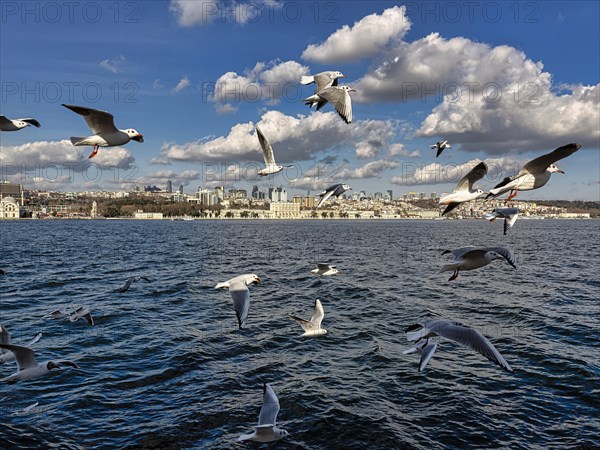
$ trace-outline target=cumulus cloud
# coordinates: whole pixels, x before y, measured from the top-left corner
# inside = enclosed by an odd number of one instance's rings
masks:
[[[346,168],[340,171],[339,176],[340,180],[347,179],[358,179],[379,177],[383,170],[394,169],[400,166],[400,162],[382,159],[380,160],[372,161],[360,167],[352,169]]]
[[[99,66],[106,70],[115,74],[121,72],[127,64],[127,60],[125,56],[120,53],[117,57],[111,58],[103,60],[99,63]]]
[[[315,45],[309,45],[302,54],[302,58],[321,63],[335,63],[352,61],[377,54],[391,41],[398,40],[402,38],[410,28],[411,24],[406,15],[406,8],[403,6],[385,9],[382,14],[372,14],[363,18],[351,27],[345,25],[329,36],[323,43]]]
[[[395,143],[388,146],[388,151],[390,156],[403,156],[413,158],[420,158],[421,156],[420,150],[416,150],[412,151],[406,149],[405,145],[400,143]]]
[[[279,111],[267,111],[262,117],[258,124],[273,147],[278,162],[301,161],[310,160],[314,155],[327,150],[340,148],[344,146],[354,147],[355,151],[377,154],[380,149],[386,147],[394,137],[395,129],[395,122],[391,120],[376,120],[358,121],[350,126],[346,124],[333,112],[316,112],[309,115],[288,116]],[[255,124],[251,122],[235,124],[227,135],[181,144],[163,144],[162,155],[170,160],[193,161],[262,161],[262,154],[254,130]]]
[[[190,82],[189,78],[186,76],[184,76],[173,89],[173,92],[176,93],[181,91],[189,87],[191,83]]]
[[[400,42],[386,54],[385,60],[359,80],[355,86],[357,90],[354,100],[358,102],[393,101],[402,102],[435,98],[439,103],[421,125],[416,135],[431,137],[442,136],[462,145],[461,149],[468,151],[485,151],[492,154],[500,154],[510,150],[521,151],[556,147],[574,141],[597,147],[600,137],[599,85],[591,86],[575,85],[566,87],[566,92],[557,92],[550,73],[544,72],[542,63],[532,61],[521,51],[506,45],[493,47],[460,37],[445,40],[436,32],[414,42]]]
[[[131,180],[131,182],[140,185],[156,185],[160,187],[166,186],[169,179],[172,183],[174,191],[181,185],[187,186],[192,182],[200,179],[200,172],[193,170],[186,170],[181,172],[177,172],[173,170],[167,170],[161,171],[152,172],[140,177]]]
[[[224,104],[220,103],[216,105],[215,104],[215,109],[218,114],[230,114],[234,113],[238,111],[238,107],[234,106],[230,104]]]
[[[208,96],[208,100],[217,103],[217,112],[233,112],[238,109],[230,104],[235,103],[265,101],[271,105],[277,104],[283,96],[297,100],[301,94],[298,83],[302,76],[308,74],[308,67],[302,65],[295,61],[280,62],[276,61],[259,62],[251,69],[247,69],[241,74],[231,71],[220,76],[215,83],[214,92]]]

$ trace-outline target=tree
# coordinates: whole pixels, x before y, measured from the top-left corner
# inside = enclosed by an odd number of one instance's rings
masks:
[[[322,218],[326,219],[328,217],[328,213],[324,211],[324,212],[321,213]]]

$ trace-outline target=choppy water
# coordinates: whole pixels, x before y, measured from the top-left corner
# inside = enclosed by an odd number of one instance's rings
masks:
[[[321,449],[460,448],[543,448],[600,446],[600,281],[600,221],[521,220],[503,237],[502,224],[479,221],[100,221],[25,221],[0,223],[1,267],[9,273],[0,277],[0,321],[10,330],[14,343],[26,341],[40,330],[44,336],[35,346],[39,359],[61,358],[77,360],[82,369],[67,368],[30,382],[0,386],[0,448],[240,448],[235,439],[255,424],[262,401],[262,382],[270,382],[282,403],[278,421],[291,435],[276,444],[277,448]],[[484,332],[515,370],[511,375],[471,350],[443,339],[426,371],[417,372],[418,355],[404,355],[406,327],[427,318],[455,319]],[[513,250],[518,259],[518,271],[499,261],[448,283],[449,273],[437,273],[447,259],[440,251],[470,244],[503,245]],[[258,273],[263,283],[251,287],[251,309],[246,329],[239,332],[229,293],[212,289],[217,282],[247,272]],[[326,310],[323,325],[330,333],[317,339],[300,339],[301,329],[286,316],[290,313],[309,318],[314,298],[320,298]],[[40,319],[45,313],[70,304],[93,306],[96,325]],[[337,264],[340,275],[321,279],[308,273],[318,260]],[[152,283],[137,282],[124,295],[111,292],[132,275],[148,276]],[[0,366],[0,376],[7,376],[16,369],[13,363]],[[28,412],[21,411],[37,401],[39,405]]]

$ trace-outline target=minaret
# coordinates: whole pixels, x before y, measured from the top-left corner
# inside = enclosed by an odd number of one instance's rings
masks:
[[[96,218],[98,217],[97,208],[97,202],[94,200],[92,204],[91,213],[91,218]]]

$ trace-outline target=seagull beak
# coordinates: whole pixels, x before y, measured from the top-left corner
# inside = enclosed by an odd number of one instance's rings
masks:
[[[564,174],[565,172],[563,170],[559,169],[558,172],[559,173]]]
[[[255,282],[256,284],[260,283],[260,278],[258,277],[255,278]]]
[[[134,140],[140,143],[143,143],[144,141],[143,135],[141,134],[135,135],[137,136],[132,137],[132,140]]]
[[[357,92],[355,89],[351,88],[350,87],[349,92]]]

